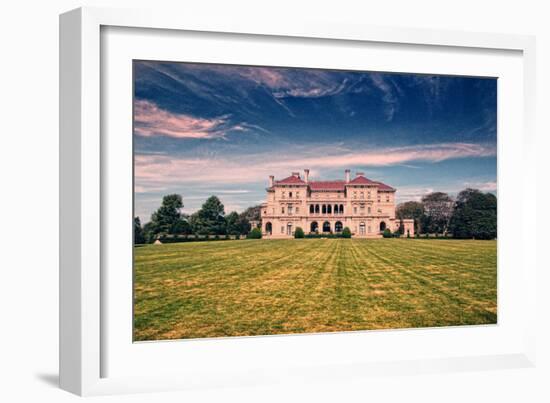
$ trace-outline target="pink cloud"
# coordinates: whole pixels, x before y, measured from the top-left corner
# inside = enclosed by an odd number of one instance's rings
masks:
[[[223,117],[211,119],[197,118],[188,115],[172,113],[160,108],[155,104],[151,102],[143,100],[139,100],[135,102],[134,108],[135,134],[147,137],[157,135],[179,138],[210,138],[223,137],[226,130],[245,130],[240,126],[227,128],[227,120]]]
[[[309,149],[306,157],[296,149],[296,156],[269,155],[259,154],[250,157],[245,167],[239,159],[205,158],[181,158],[164,155],[135,155],[135,175],[136,183],[141,189],[177,186],[187,183],[206,183],[210,184],[247,183],[265,181],[269,175],[274,175],[279,179],[287,176],[293,171],[311,168],[311,178],[321,169],[338,168],[398,165],[413,161],[436,162],[450,159],[459,158],[493,156],[495,152],[494,148],[477,144],[459,143],[445,143],[434,145],[423,145],[378,149],[370,151],[349,152],[343,149],[339,154],[324,156],[328,148]]]
[[[483,157],[496,155],[493,147],[478,144],[464,143],[442,143],[433,145],[423,145],[376,149],[371,151],[342,153],[335,155],[301,158],[297,161],[301,166],[326,168],[360,166],[384,166],[402,164],[414,161],[438,162],[450,159],[473,157]],[[285,165],[289,166],[289,161],[282,160],[274,164],[278,166]]]

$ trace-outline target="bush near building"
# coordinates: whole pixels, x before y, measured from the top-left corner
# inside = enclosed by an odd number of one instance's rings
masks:
[[[301,227],[297,227],[295,231],[294,236],[296,238],[304,238],[305,235],[303,229]]]
[[[249,239],[261,239],[262,237],[262,233],[260,228],[253,228],[249,233],[247,237]]]

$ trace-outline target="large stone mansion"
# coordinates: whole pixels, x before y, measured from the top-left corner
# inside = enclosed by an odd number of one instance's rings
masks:
[[[291,176],[281,180],[275,180],[274,176],[270,176],[267,191],[267,202],[261,205],[261,227],[264,238],[293,238],[296,227],[301,227],[305,233],[340,233],[346,226],[350,229],[353,237],[377,238],[382,236],[382,232],[387,228],[393,232],[399,228],[400,222],[395,216],[395,189],[381,182],[368,179],[360,172],[351,180],[349,169],[345,171],[345,180],[313,181],[309,179],[309,170],[305,169],[303,180],[298,172],[293,172]],[[403,219],[404,234],[412,237],[414,233],[413,219]]]

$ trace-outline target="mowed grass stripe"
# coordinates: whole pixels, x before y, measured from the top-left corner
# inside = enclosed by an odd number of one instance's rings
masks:
[[[392,239],[387,240],[303,239],[299,240],[244,240],[143,246],[135,249],[135,340],[143,340],[334,331],[492,323],[496,323],[496,241],[480,241]]]

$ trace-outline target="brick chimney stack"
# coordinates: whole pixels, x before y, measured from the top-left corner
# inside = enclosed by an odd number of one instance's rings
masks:
[[[346,169],[345,172],[345,182],[348,183],[350,182],[350,169]]]
[[[307,184],[308,183],[309,177],[309,169],[304,169],[304,180]]]
[[[271,175],[269,177],[269,186],[270,188],[273,187],[274,183],[274,177],[275,176]]]

